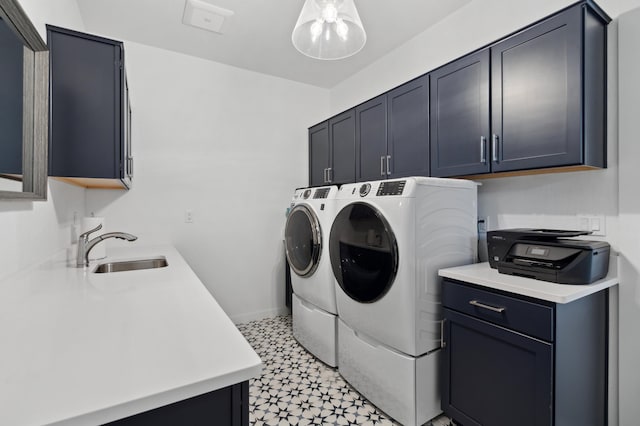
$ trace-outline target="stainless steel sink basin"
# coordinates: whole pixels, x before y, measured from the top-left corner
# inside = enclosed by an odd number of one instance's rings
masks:
[[[159,256],[154,258],[126,261],[122,261],[103,263],[98,265],[93,272],[96,273],[106,273],[139,270],[159,268],[168,266],[168,262],[164,256]]]

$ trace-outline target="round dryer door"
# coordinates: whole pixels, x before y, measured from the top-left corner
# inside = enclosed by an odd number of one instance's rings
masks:
[[[285,243],[286,255],[291,268],[299,276],[304,277],[312,274],[317,268],[321,253],[322,241],[321,230],[319,222],[317,217],[311,209],[303,204],[298,204],[289,213],[286,223],[285,230]]]
[[[367,303],[374,302],[384,296],[390,288],[396,276],[398,265],[398,250],[395,237],[386,219],[374,206],[360,202],[355,202],[344,207],[335,218],[331,231],[329,245],[331,263],[334,275],[343,291],[350,297],[358,302]]]

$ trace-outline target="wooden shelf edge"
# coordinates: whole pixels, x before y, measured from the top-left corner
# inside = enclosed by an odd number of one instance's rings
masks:
[[[50,177],[53,179],[70,184],[90,189],[106,189],[127,190],[127,188],[120,180],[116,179],[90,178],[64,177]]]
[[[500,178],[504,177],[523,176],[572,172],[580,171],[599,170],[606,170],[603,168],[585,165],[579,165],[575,166],[568,166],[548,168],[524,170],[483,174],[460,176],[455,176],[455,178],[474,180]]]

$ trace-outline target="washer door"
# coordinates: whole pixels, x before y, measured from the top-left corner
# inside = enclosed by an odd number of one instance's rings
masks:
[[[334,275],[343,291],[350,297],[358,302],[371,303],[383,297],[391,287],[396,276],[398,265],[398,250],[395,236],[384,216],[373,206],[362,202],[355,202],[344,207],[335,218],[331,231],[329,245],[331,263]]]
[[[322,237],[320,225],[317,217],[313,211],[307,206],[302,204],[298,204],[290,211],[286,221],[285,232],[285,243],[286,255],[291,268],[297,275],[303,277],[311,275],[317,269],[320,258],[322,245]]]

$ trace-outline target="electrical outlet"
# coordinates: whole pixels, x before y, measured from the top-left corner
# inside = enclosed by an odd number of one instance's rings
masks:
[[[579,230],[587,231],[591,231],[591,235],[596,236],[606,236],[606,219],[604,215],[579,215],[578,218]]]
[[[184,219],[185,223],[192,223],[194,222],[194,218],[193,211],[191,210],[186,210]]]
[[[477,229],[478,233],[485,233],[488,231],[489,227],[489,218],[487,217],[478,217],[477,222]]]

